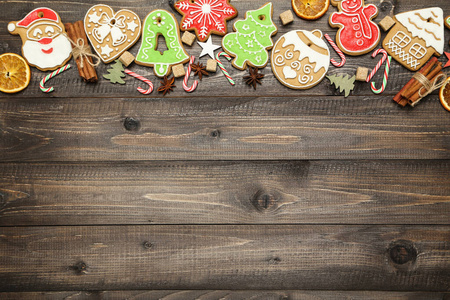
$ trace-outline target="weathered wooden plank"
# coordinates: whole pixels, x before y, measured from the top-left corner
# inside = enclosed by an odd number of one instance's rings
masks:
[[[390,99],[379,100],[372,97],[343,99],[338,97],[280,98],[245,98],[237,97],[206,99],[190,98],[152,101],[123,99],[54,99],[47,101],[32,99],[0,100],[0,139],[1,161],[52,161],[141,160],[189,160],[208,159],[212,160],[301,159],[340,159],[344,158],[371,159],[449,159],[450,155],[449,116],[434,95],[430,101],[422,104],[420,108],[404,110],[392,105]],[[133,118],[137,121],[123,122],[128,118]]]
[[[145,226],[61,226],[39,227],[0,227],[0,263],[0,291],[35,291],[162,289],[299,289],[423,291],[448,291],[450,276],[450,226],[357,226],[299,225],[272,226],[266,225],[214,226],[149,225]]]
[[[292,162],[152,162],[114,164],[60,164],[56,163],[36,164],[0,164],[0,226],[31,225],[141,224],[306,224],[449,224],[450,198],[450,161],[293,161]]]
[[[284,291],[277,291],[255,290],[245,291],[223,290],[178,290],[174,291],[164,290],[154,290],[150,291],[140,290],[132,291],[98,291],[88,292],[84,291],[52,292],[6,292],[0,293],[0,298],[6,300],[14,300],[19,299],[36,300],[40,299],[55,300],[65,299],[78,300],[89,300],[93,299],[114,300],[124,299],[143,300],[245,300],[297,300],[304,299],[327,300],[377,300],[381,299],[400,300],[445,300],[450,294],[446,293],[418,292],[390,292],[368,291],[300,291],[296,290]]]
[[[42,93],[38,88],[38,84],[44,73],[33,68],[32,81],[29,88],[16,95],[0,95],[5,98],[28,97],[48,98],[53,97],[91,97],[95,95],[99,97],[127,97],[131,95],[138,97],[145,97],[136,91],[136,87],[141,83],[128,76],[126,85],[113,85],[109,83],[100,76],[100,82],[96,84],[86,84],[81,81],[75,69],[69,71],[64,75],[51,80],[56,89],[51,95]],[[246,86],[242,79],[246,72],[233,69],[229,63],[225,63],[232,76],[236,79],[237,85],[232,88],[220,72],[203,80],[194,94],[199,97],[212,97],[225,96],[231,93],[246,97],[266,95],[276,96],[281,93],[285,95],[339,95],[326,79],[316,87],[307,91],[294,91],[282,86],[274,77],[269,66],[262,71],[267,76],[256,92],[250,87]],[[0,2],[0,10],[4,15],[0,21],[0,52],[10,52],[21,53],[21,42],[19,37],[10,35],[6,30],[7,24],[10,20],[16,20],[24,16],[35,4],[30,1],[14,2],[14,9],[9,9],[9,2]],[[300,28],[309,30],[320,29],[334,36],[337,31],[328,25],[328,16],[337,9],[331,7],[325,16],[315,22],[307,22],[296,17],[293,24],[286,26],[280,26],[279,13],[291,8],[290,1],[279,1],[274,3],[274,20],[280,30],[273,40],[278,39],[281,35],[290,30]],[[85,13],[91,5],[98,3],[98,1],[89,1],[81,3],[50,1],[47,5],[60,12],[64,22],[73,22],[84,17]],[[392,63],[390,80],[384,95],[391,95],[398,91],[411,77],[413,74],[395,62]],[[340,69],[330,67],[330,74],[341,73],[354,74],[358,66],[374,67],[377,61],[371,58],[369,54],[358,57],[348,57],[348,61],[345,67]],[[167,1],[160,1],[146,2],[144,10],[142,1],[127,1],[126,6],[111,4],[114,9],[127,8],[135,10],[143,19],[150,10],[157,8],[163,8],[170,9]],[[267,1],[263,0],[254,1],[247,0],[233,2],[240,13],[239,18],[243,18],[246,10],[258,8]],[[380,9],[380,13],[376,20],[381,20],[383,16],[392,12],[394,5],[392,0],[367,0],[366,3],[375,3]],[[159,86],[159,80],[150,68],[134,65],[130,68],[148,77],[154,82],[156,87]],[[368,84],[357,82],[354,95],[363,96],[373,95]],[[185,97],[186,94],[181,87],[181,79],[177,79],[177,89],[169,97]],[[201,50],[196,42],[193,47],[186,47],[188,52],[193,55],[198,56]],[[438,0],[434,4],[441,7],[450,9],[450,4],[445,0]],[[98,70],[100,75],[106,73],[107,65],[101,64]],[[407,1],[415,6],[424,5],[420,0]],[[136,54],[140,45],[139,41],[129,52]],[[155,92],[144,98],[158,98],[162,95]],[[220,45],[220,37],[214,35],[213,42]],[[382,74],[378,74],[375,79],[380,83]],[[227,25],[230,31],[234,20]],[[175,14],[180,21],[181,16],[176,12]],[[202,57],[201,61],[206,62],[207,57]],[[334,52],[332,57],[338,57]],[[445,56],[440,60],[445,62]],[[450,31],[445,33],[450,35]]]

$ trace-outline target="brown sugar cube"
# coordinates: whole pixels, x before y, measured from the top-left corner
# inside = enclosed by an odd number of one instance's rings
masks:
[[[119,61],[126,67],[127,67],[133,62],[135,58],[130,52],[126,51],[119,57]]]
[[[356,73],[356,80],[359,81],[363,81],[365,82],[368,76],[369,70],[368,68],[362,67],[358,67]]]
[[[280,14],[280,16],[279,16],[283,25],[286,25],[294,21],[294,18],[291,10],[288,10]]]
[[[173,73],[176,78],[180,77],[185,76],[185,70],[183,64],[176,64],[178,65],[174,65],[172,68]]]
[[[216,60],[212,59],[208,59],[207,62],[206,66],[206,70],[209,72],[215,73],[217,70],[217,64]]]
[[[192,46],[192,45],[196,38],[196,35],[191,33],[187,31],[185,31],[182,36],[182,42],[190,46]]]
[[[392,17],[388,16],[384,17],[379,23],[379,25],[385,32],[389,30],[391,27],[395,25],[396,21],[394,21]]]

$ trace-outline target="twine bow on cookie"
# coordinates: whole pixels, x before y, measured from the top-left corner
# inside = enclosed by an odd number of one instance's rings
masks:
[[[84,64],[84,60],[93,67],[97,67],[100,63],[100,57],[92,53],[90,48],[89,45],[86,45],[84,39],[80,37],[80,38],[77,39],[76,43],[64,33],[64,34],[73,46],[72,53],[75,60],[79,58],[80,58],[80,67],[83,68]],[[94,64],[90,59],[89,61],[88,57],[94,58],[97,60]]]
[[[443,73],[438,75],[431,81],[425,76],[418,72],[414,74],[413,78],[423,85],[419,90],[418,93],[420,97],[418,100],[411,104],[411,106],[413,106],[417,104],[421,99],[428,95],[433,91],[438,89],[444,85],[447,78],[447,74]],[[424,93],[423,94],[422,89],[426,89]]]

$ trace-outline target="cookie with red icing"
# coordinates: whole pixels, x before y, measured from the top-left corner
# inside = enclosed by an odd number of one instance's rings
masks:
[[[214,34],[222,36],[227,33],[227,28],[226,21],[234,18],[238,15],[238,11],[229,3],[229,0],[181,0],[176,3],[175,7],[178,12],[184,16],[180,24],[181,30],[186,31],[186,30],[190,31],[194,30],[197,36],[200,41],[205,41],[209,38],[210,34]]]
[[[28,64],[34,66],[43,71],[54,70],[66,64],[72,55],[72,46],[66,35],[65,28],[58,14],[53,9],[42,7],[33,10],[25,16],[22,20],[9,22],[7,29],[10,33],[15,35],[19,34],[23,42],[22,49],[22,53]]]
[[[333,0],[331,1],[334,6],[338,6],[339,12],[332,13],[329,19],[330,26],[339,28],[336,38],[338,47],[346,54],[355,56],[367,53],[374,49],[379,43],[381,35],[379,27],[373,20],[378,14],[378,8],[372,4],[365,6],[364,4],[364,0],[343,0],[339,2]]]

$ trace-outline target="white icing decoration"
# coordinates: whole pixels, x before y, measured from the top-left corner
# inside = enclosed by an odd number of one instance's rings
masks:
[[[114,50],[108,46],[110,45],[106,45],[103,47],[101,47],[102,55],[107,55],[105,56],[110,57],[110,53]]]
[[[290,66],[285,66],[283,69],[283,74],[286,79],[291,79],[296,78],[297,74]]]
[[[294,51],[299,51],[300,53],[298,60],[300,61],[307,57],[311,64],[316,63],[314,70],[315,74],[322,68],[324,68],[326,73],[329,67],[330,59],[329,55],[324,55],[315,51],[301,41],[295,30],[289,32],[282,36],[286,39],[282,46],[284,48],[289,45],[294,45]],[[324,41],[313,34],[312,32],[303,30],[297,30],[304,34],[313,43],[321,48],[327,49],[329,53],[328,47]]]
[[[10,32],[14,31],[16,27],[15,24],[11,23],[9,23],[8,26],[8,31],[10,31]]]
[[[401,24],[410,32],[413,37],[418,37],[424,40],[427,47],[431,47],[435,49],[439,54],[442,54],[444,50],[444,37],[443,14],[443,10],[437,6],[432,8],[423,9],[397,14],[395,17],[397,21]],[[430,17],[434,22],[427,22]],[[433,14],[437,16],[437,19]],[[436,22],[437,24],[433,23]]]

